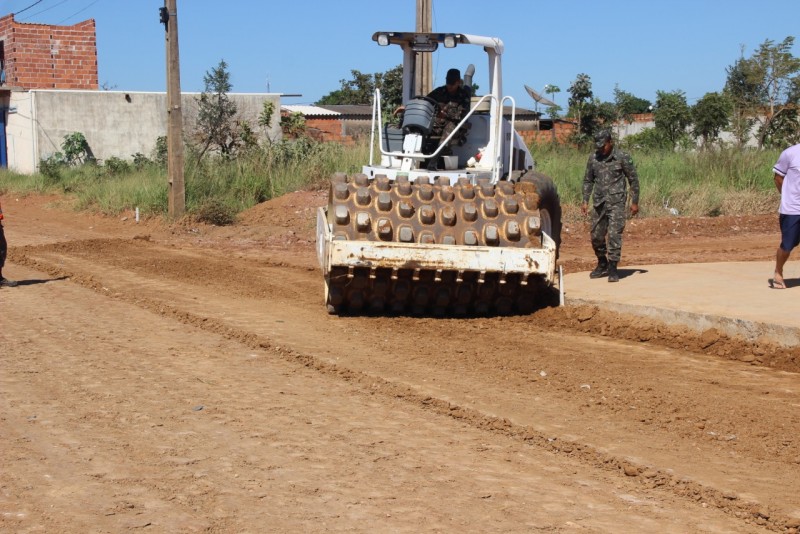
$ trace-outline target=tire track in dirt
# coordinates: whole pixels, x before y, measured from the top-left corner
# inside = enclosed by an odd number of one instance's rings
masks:
[[[200,316],[160,299],[146,298],[133,293],[116,291],[113,297],[147,310],[260,350],[267,350],[290,362],[310,368],[323,374],[336,377],[375,393],[414,404],[441,415],[455,419],[485,431],[515,439],[536,448],[576,459],[588,467],[603,470],[628,480],[636,480],[646,490],[675,496],[691,502],[702,501],[748,523],[753,522],[775,530],[794,528],[795,520],[780,511],[773,511],[757,503],[674,474],[670,470],[654,468],[627,458],[608,453],[590,445],[540,432],[531,426],[515,424],[507,419],[490,415],[469,407],[421,393],[409,386],[329,362],[322,358],[283,346],[277,346],[267,337],[233,326],[220,319]],[[14,251],[13,262],[57,276],[69,276],[72,281],[108,296],[103,280],[97,280],[91,272],[70,271],[38,256],[51,252],[83,256],[87,261],[98,259],[97,255],[107,253],[111,247],[134,253],[141,245],[125,241],[103,240],[80,243],[69,243]],[[621,326],[604,334],[628,339],[641,337],[634,325],[624,326],[624,318],[615,317],[612,324]],[[577,324],[592,323],[599,311],[578,309],[574,318]],[[545,321],[559,322],[570,316],[559,315],[566,312],[549,310],[541,317]],[[604,330],[595,319],[588,330]],[[138,265],[144,272],[153,275],[151,268]],[[156,265],[152,268],[160,274],[163,270]],[[239,289],[245,294],[252,295],[251,290]],[[287,292],[286,298],[294,298],[293,292]]]
[[[41,253],[54,252],[102,262],[108,265],[144,274],[153,274],[175,280],[201,280],[204,286],[253,298],[278,297],[315,306],[321,302],[321,278],[317,281],[310,280],[308,272],[317,274],[317,268],[301,267],[267,259],[236,258],[238,265],[227,255],[222,261],[211,251],[177,249],[152,243],[148,236],[131,239],[97,239],[63,242],[49,245],[18,247],[11,250],[9,260],[33,267],[31,257]],[[714,328],[698,333],[688,327],[664,324],[654,320],[583,305],[560,308],[546,308],[535,312],[535,321],[538,327],[550,330],[562,330],[567,333],[578,332],[614,339],[634,341],[752,364],[778,370],[800,373],[800,347],[786,347],[763,340],[751,341],[741,336],[731,336]],[[281,281],[272,281],[266,267],[280,269]]]

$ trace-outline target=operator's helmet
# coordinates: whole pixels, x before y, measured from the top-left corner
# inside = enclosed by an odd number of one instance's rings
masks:
[[[612,139],[612,135],[610,130],[602,130],[596,134],[594,138],[595,142],[595,148],[598,150],[602,149],[607,141]]]

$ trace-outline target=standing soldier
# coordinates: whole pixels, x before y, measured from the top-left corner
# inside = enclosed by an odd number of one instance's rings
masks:
[[[618,282],[619,278],[617,266],[621,256],[622,235],[625,227],[626,217],[627,185],[631,187],[631,216],[638,214],[639,184],[637,172],[629,155],[614,148],[613,138],[609,130],[603,130],[595,136],[595,152],[589,156],[583,183],[583,202],[581,208],[584,215],[588,214],[588,203],[591,195],[593,198],[591,244],[598,259],[597,267],[590,273],[590,278],[608,277],[608,282]]]

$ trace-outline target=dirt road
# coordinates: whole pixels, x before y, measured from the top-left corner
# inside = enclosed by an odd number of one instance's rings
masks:
[[[69,212],[53,198],[2,198],[11,253],[5,274],[23,282],[0,293],[0,532],[263,532],[380,531],[403,532],[799,532],[800,513],[800,352],[768,353],[763,347],[729,344],[724,351],[705,350],[703,340],[688,333],[589,308],[546,309],[525,317],[458,319],[328,317],[321,301],[322,281],[313,257],[313,213],[325,195],[305,192],[286,196],[253,209],[234,227],[214,228],[106,218]],[[629,262],[732,261],[769,258],[775,247],[775,220],[771,217],[641,220],[628,227],[625,255]],[[592,264],[585,226],[574,222],[565,233],[563,257],[566,270],[580,270]]]

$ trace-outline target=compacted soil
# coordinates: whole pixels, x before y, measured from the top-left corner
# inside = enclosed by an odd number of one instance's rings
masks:
[[[5,532],[543,532],[799,532],[800,512],[800,351],[710,337],[588,307],[546,308],[525,316],[455,319],[329,316],[322,302],[322,279],[314,253],[315,210],[325,202],[326,193],[305,190],[256,206],[228,228],[147,219],[137,223],[132,213],[113,218],[76,213],[60,197],[2,197],[10,252],[4,275],[22,281],[17,288],[0,288],[0,531]],[[769,260],[777,243],[776,215],[744,217],[635,219],[628,223],[624,253],[626,264]],[[567,273],[592,268],[593,261],[585,221],[566,224],[561,258]]]

